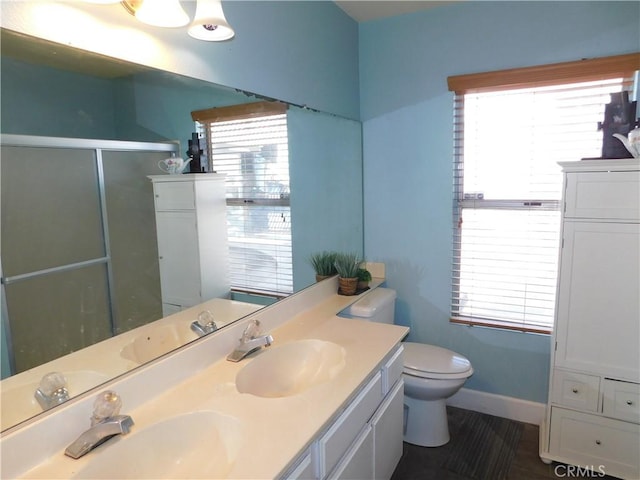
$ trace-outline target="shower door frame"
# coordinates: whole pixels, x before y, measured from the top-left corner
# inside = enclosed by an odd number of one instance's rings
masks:
[[[104,151],[141,151],[153,153],[165,152],[169,155],[179,155],[180,145],[179,141],[157,142],[148,142],[90,139],[23,135],[11,134],[0,134],[0,145],[11,147],[26,147],[49,148],[80,149],[94,152],[95,165],[97,173],[97,187],[98,191],[102,232],[102,236],[104,243],[104,256],[88,260],[6,277],[3,277],[2,260],[0,255],[0,306],[2,317],[2,327],[5,339],[9,364],[10,375],[16,374],[16,363],[5,289],[5,285],[50,274],[73,270],[93,265],[103,264],[106,268],[109,328],[112,336],[117,334],[117,328],[114,311],[114,283],[106,200],[103,155]]]

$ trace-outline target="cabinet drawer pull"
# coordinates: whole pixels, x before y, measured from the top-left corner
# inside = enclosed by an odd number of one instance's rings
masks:
[[[573,388],[572,391],[575,395],[576,394],[580,391],[576,388]]]
[[[601,441],[600,440],[596,440],[595,442],[597,445],[601,445]]]
[[[626,403],[627,405],[631,406],[633,405],[633,401],[629,400],[627,400]]]

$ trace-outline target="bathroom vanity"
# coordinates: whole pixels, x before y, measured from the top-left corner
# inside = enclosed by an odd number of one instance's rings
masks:
[[[561,163],[565,173],[565,187],[558,292],[553,342],[549,398],[545,421],[540,430],[540,455],[544,462],[558,461],[591,469],[597,474],[602,473],[626,479],[640,479],[640,299],[640,163],[638,159],[620,160],[589,160]]]
[[[341,318],[336,315],[362,296],[337,296],[337,277],[319,283],[163,357],[57,408],[55,412],[3,433],[0,440],[3,453],[1,478],[254,478],[390,478],[402,452],[403,398],[401,342],[409,328]],[[95,395],[108,388],[117,392],[124,403],[120,413],[130,415],[135,423],[129,434],[115,437],[77,460],[64,456],[64,449],[88,428]],[[264,332],[273,335],[274,343],[237,363],[225,360],[235,347],[247,324],[257,318]]]

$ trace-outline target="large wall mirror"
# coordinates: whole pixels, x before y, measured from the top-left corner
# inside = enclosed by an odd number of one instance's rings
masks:
[[[81,190],[96,182],[96,171],[83,165],[81,156],[99,149],[104,169],[100,175],[108,176],[106,197],[93,200],[119,203],[123,213],[109,216],[109,231],[118,232],[118,221],[154,225],[152,191],[147,175],[160,174],[156,163],[173,150],[183,158],[194,127],[190,111],[257,101],[256,95],[82,51],[2,29],[1,129],[4,139],[29,138],[30,145],[2,145],[4,158],[0,162],[2,181],[2,247],[15,249],[24,242],[24,257],[2,258],[0,275],[7,278],[9,270],[41,268],[26,263],[39,261],[33,253],[48,248],[56,229],[64,234],[64,225],[41,217],[43,229],[31,233],[33,241],[14,236],[17,224],[8,222],[33,214],[31,206],[50,202],[51,211],[62,209],[67,217],[86,216],[86,225],[99,220],[87,215],[92,205],[66,203],[60,191]],[[137,282],[123,270],[121,274],[128,321],[112,330],[99,323],[72,324],[52,314],[54,302],[85,311],[87,319],[92,316],[89,306],[102,299],[98,289],[81,274],[67,285],[56,281],[54,275],[32,285],[15,283],[22,296],[37,298],[31,309],[11,310],[3,284],[2,295],[2,431],[43,412],[32,398],[43,372],[73,370],[68,381],[76,386],[70,393],[75,396],[166,352],[146,351],[145,355],[114,369],[110,355],[132,355],[115,342],[116,336],[143,327],[166,339],[170,326],[161,309],[135,319],[136,306],[160,300],[126,294],[128,282]],[[363,251],[363,227],[361,127],[359,122],[291,105],[287,113],[294,292],[314,283],[314,273],[308,261],[310,254],[322,250]],[[40,341],[54,345],[52,357],[16,368],[15,351],[33,349]],[[251,296],[229,296],[239,307],[226,311],[224,325],[260,308],[265,302]],[[92,357],[101,359],[102,364],[68,366],[69,359],[78,358],[77,346],[69,347],[71,340],[92,351]],[[157,252],[154,237],[129,244],[132,252],[143,252],[151,264]],[[84,148],[55,149],[59,162],[53,167],[52,156],[42,149],[43,145],[62,138]],[[65,257],[77,251],[81,242],[61,235],[55,242],[58,256]],[[28,400],[34,408],[16,415],[9,412]],[[47,179],[63,177],[62,187],[53,188]],[[196,335],[175,342],[172,347],[197,339]],[[20,189],[20,178],[29,179],[29,189]],[[143,145],[140,151],[122,146]],[[99,246],[102,239],[92,238],[93,243]],[[120,242],[127,242],[128,229]],[[13,391],[21,395],[4,396]],[[197,310],[188,313],[195,318]]]

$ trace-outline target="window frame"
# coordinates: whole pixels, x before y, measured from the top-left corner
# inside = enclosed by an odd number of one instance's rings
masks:
[[[247,120],[286,114],[288,108],[288,104],[276,101],[260,101],[250,103],[205,109],[191,112],[192,120],[202,125],[206,134],[208,165],[212,172],[215,168],[212,152],[211,124],[219,122],[226,122],[240,120]],[[243,207],[251,208],[278,207],[286,207],[290,210],[290,195],[278,198],[269,198],[249,197],[245,196],[226,197],[226,208]],[[285,291],[267,290],[260,288],[232,286],[232,291],[247,294],[278,299],[283,298],[293,292]],[[293,283],[293,270],[292,265],[290,275]]]
[[[630,54],[545,65],[463,75],[450,76],[447,80],[449,90],[455,92],[454,114],[455,126],[464,125],[464,94],[494,92],[610,79],[615,78],[630,78],[640,66],[640,52]],[[454,316],[454,300],[460,299],[455,290],[461,285],[456,278],[456,259],[461,259],[461,231],[462,211],[466,208],[491,209],[503,209],[528,211],[535,210],[552,210],[559,211],[561,200],[482,200],[464,197],[463,184],[464,145],[463,132],[454,131],[454,187],[453,210],[453,257],[454,261],[452,283],[452,308],[450,318],[451,323],[480,326],[542,334],[552,333],[553,325],[548,328],[502,321],[497,319],[487,319],[458,316]]]

